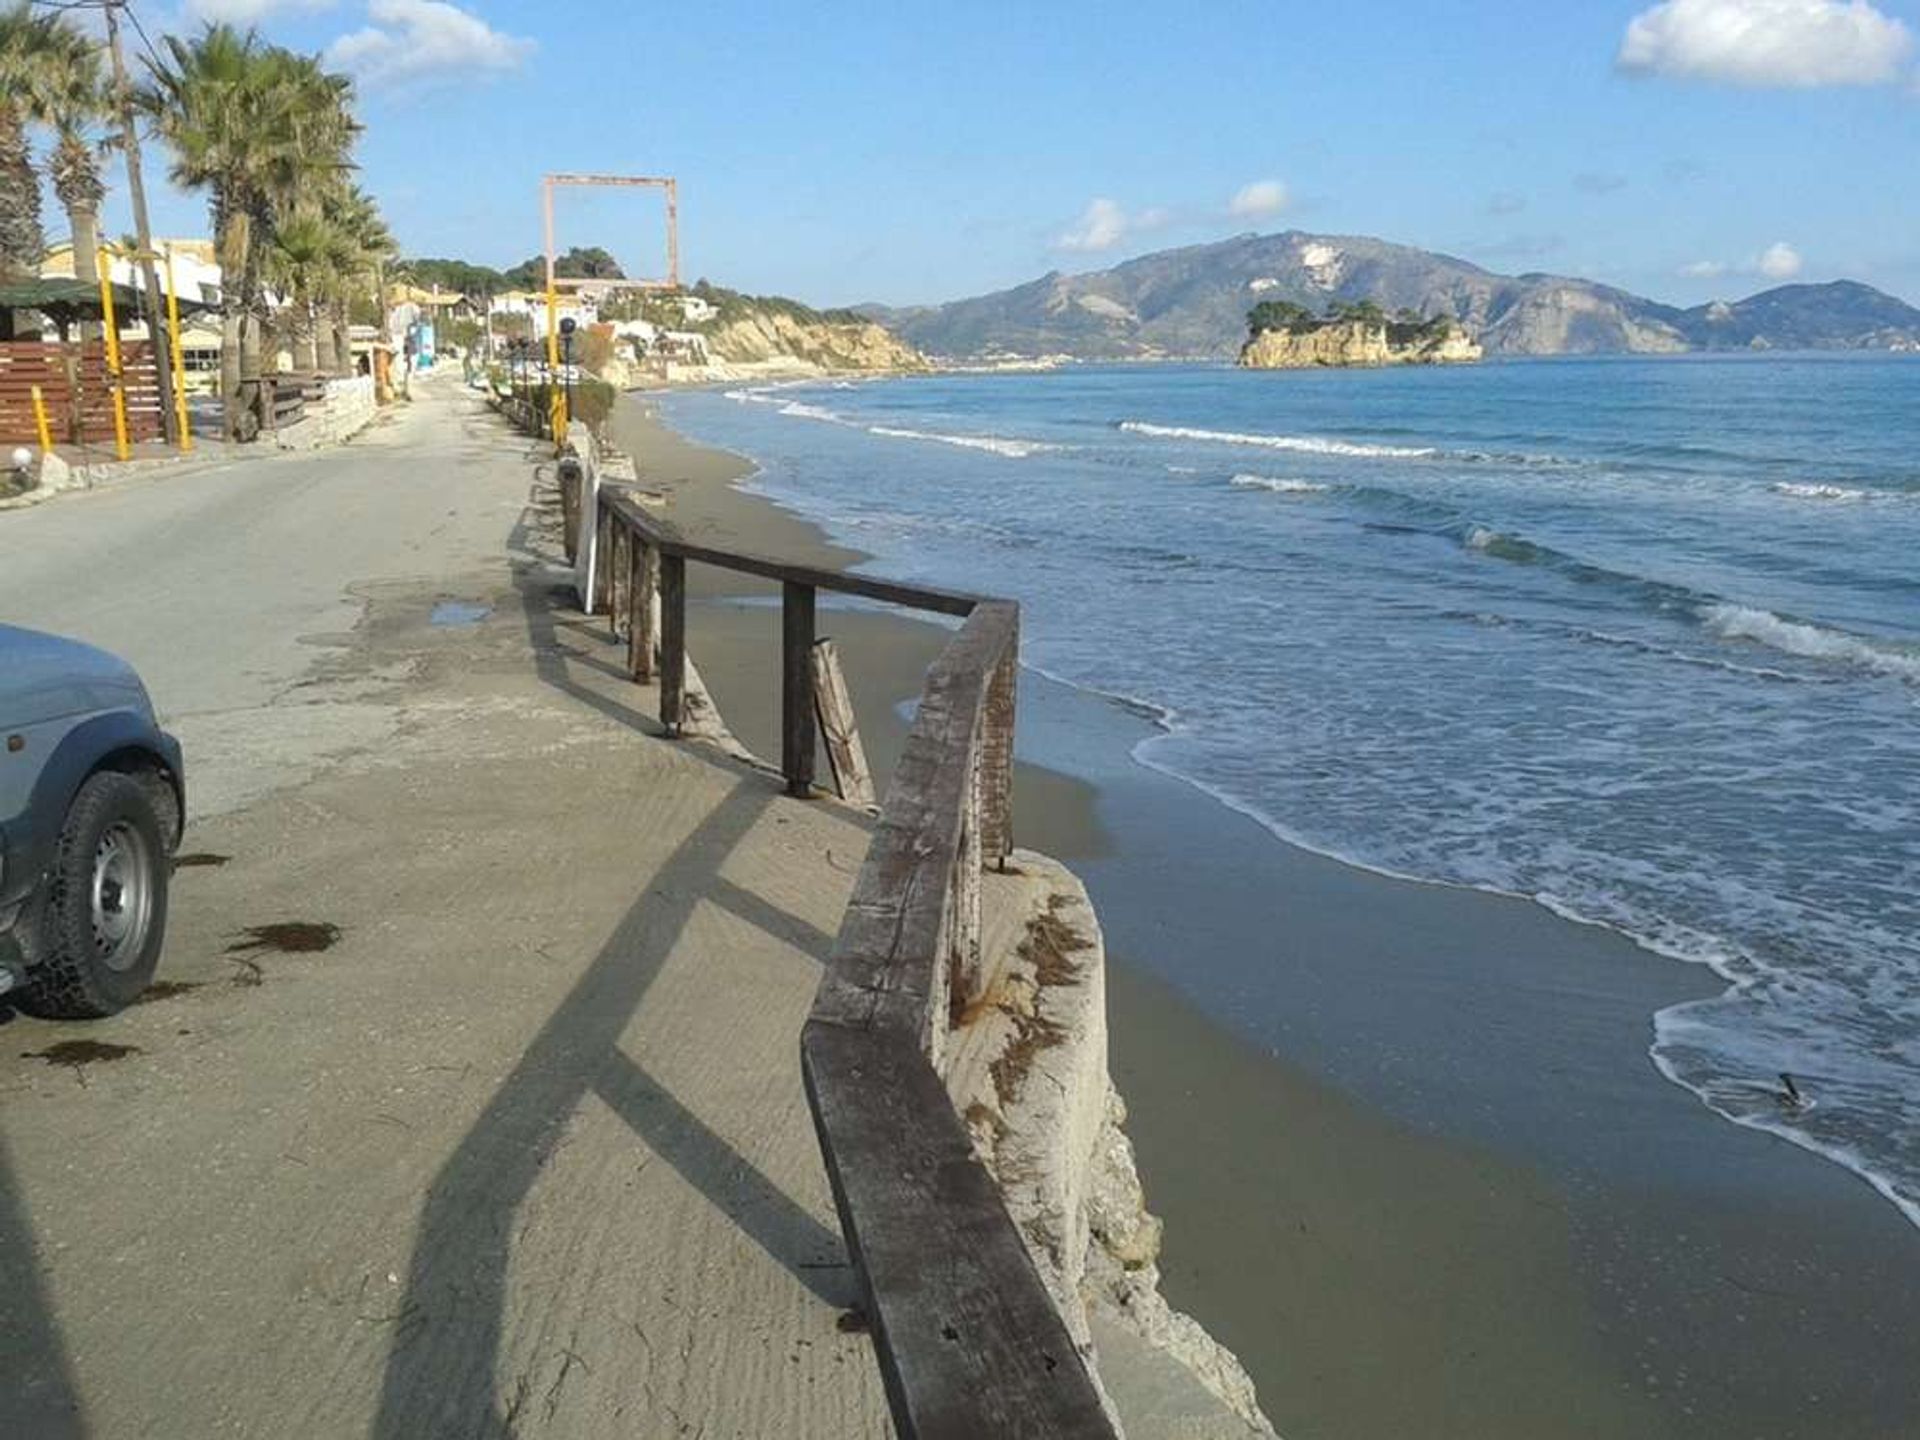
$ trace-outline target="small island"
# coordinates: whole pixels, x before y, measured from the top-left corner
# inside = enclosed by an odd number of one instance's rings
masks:
[[[1237,360],[1241,367],[1273,369],[1474,362],[1482,358],[1482,347],[1449,315],[1425,317],[1406,310],[1391,318],[1372,300],[1333,303],[1323,316],[1287,301],[1261,301],[1248,314],[1249,337]]]

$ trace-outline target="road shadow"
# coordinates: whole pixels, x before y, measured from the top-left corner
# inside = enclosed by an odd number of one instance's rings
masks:
[[[68,1440],[88,1433],[62,1336],[40,1273],[40,1264],[31,1222],[13,1174],[4,1139],[0,1137],[0,1434],[46,1440]]]
[[[826,1306],[847,1310],[857,1301],[857,1288],[840,1235],[814,1218],[619,1046],[620,1039],[698,906],[715,904],[778,940],[824,961],[834,937],[720,875],[725,861],[779,799],[778,783],[751,767],[700,756],[732,781],[729,791],[667,860],[532,1042],[431,1184],[419,1226],[373,1434],[377,1440],[416,1440],[430,1436],[506,1438],[513,1433],[496,1375],[505,1320],[513,1222],[579,1106],[591,1094],[606,1103],[645,1145]],[[531,565],[517,579],[538,675],[544,682],[633,731],[657,736],[658,726],[568,673],[574,653],[557,640],[553,584]]]

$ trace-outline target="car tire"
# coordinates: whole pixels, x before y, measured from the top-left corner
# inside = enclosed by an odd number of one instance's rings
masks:
[[[134,776],[103,770],[86,779],[65,817],[36,918],[27,983],[14,1000],[24,1013],[48,1019],[86,1019],[110,1016],[134,1001],[151,981],[164,942],[170,862],[160,820],[149,792]]]

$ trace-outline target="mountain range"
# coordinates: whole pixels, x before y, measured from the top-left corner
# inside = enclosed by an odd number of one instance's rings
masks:
[[[1246,313],[1259,300],[1286,300],[1318,311],[1332,301],[1372,300],[1386,310],[1451,315],[1477,337],[1489,355],[1640,353],[1757,349],[1920,349],[1920,310],[1858,281],[1785,285],[1739,300],[1679,309],[1590,280],[1537,273],[1507,276],[1447,255],[1375,239],[1289,231],[1265,236],[1252,234],[1140,256],[1106,270],[1070,275],[1055,271],[1011,289],[934,306],[857,308],[927,354],[952,359],[1060,355],[1090,360],[1233,356],[1246,337]]]

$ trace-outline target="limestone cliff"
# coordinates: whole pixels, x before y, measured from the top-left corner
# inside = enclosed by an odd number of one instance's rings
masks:
[[[706,335],[710,359],[737,366],[789,361],[827,371],[923,371],[929,367],[924,357],[875,322],[824,317],[802,319],[784,310],[751,307],[741,314],[723,317]]]
[[[1275,369],[1335,366],[1340,367],[1472,362],[1481,359],[1482,347],[1457,326],[1448,326],[1437,334],[1406,327],[1357,320],[1319,324],[1303,330],[1277,329],[1262,330],[1243,346],[1238,362],[1242,367]]]

